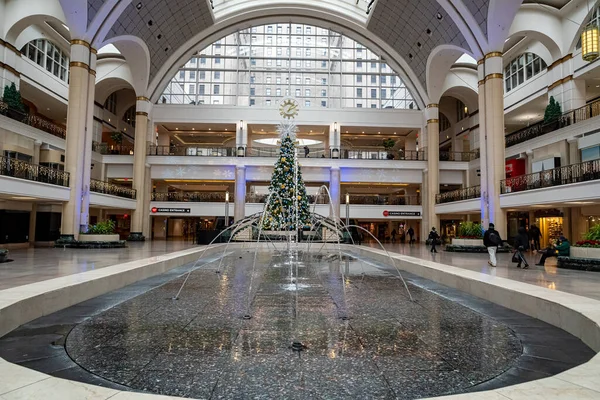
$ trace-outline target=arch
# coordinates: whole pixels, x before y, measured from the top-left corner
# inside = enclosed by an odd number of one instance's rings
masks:
[[[20,1],[11,1],[6,4],[4,17],[6,18],[4,28],[4,37],[6,41],[12,44],[16,43],[19,35],[28,27],[35,24],[40,24],[46,21],[52,21],[61,24],[66,23],[65,15],[61,6],[58,0],[30,0],[26,2]]]
[[[125,60],[112,58],[108,59],[99,60],[97,64],[96,77],[96,89],[95,98],[98,103],[103,104],[110,94],[122,89],[130,89],[135,91],[133,83],[134,81],[133,75],[130,67]]]
[[[119,50],[126,60],[130,70],[131,78],[130,82],[134,89],[137,96],[147,96],[150,65],[150,53],[147,45],[143,40],[135,36],[125,35],[112,38],[98,46],[101,48],[109,44],[113,45]],[[134,75],[131,71],[135,71]]]
[[[174,51],[172,55],[158,72],[152,78],[148,91],[152,101],[156,102],[171,79],[176,73],[179,66],[187,62],[197,50],[203,48],[236,31],[255,25],[262,25],[279,22],[307,24],[334,30],[364,45],[380,55],[387,63],[402,79],[414,97],[419,107],[423,108],[429,102],[427,92],[420,83],[415,73],[399,54],[381,38],[375,36],[367,30],[365,26],[346,18],[342,15],[333,15],[331,11],[319,8],[317,13],[314,5],[303,6],[270,7],[263,5],[258,8],[254,7],[219,21],[214,25],[197,34]]]
[[[68,42],[55,40],[57,35],[48,34],[41,29],[36,25],[30,25],[23,30],[15,41],[14,46],[20,50],[29,43],[35,40],[40,39],[48,41],[52,43],[68,54],[70,54],[70,46]]]
[[[587,7],[578,7],[569,17],[571,24],[567,24],[564,29],[564,38],[565,42],[564,44],[566,52],[575,52],[577,44],[579,41],[583,30],[591,18],[596,9],[600,7],[597,2],[593,2],[593,5],[588,12]],[[575,25],[579,22],[579,26]]]
[[[472,111],[477,110],[479,106],[478,99],[478,78],[477,71],[469,68],[460,67],[456,68],[452,68],[447,75],[442,88],[440,99],[445,96],[448,96],[456,98],[461,101]]]
[[[518,36],[525,36],[528,38],[537,40],[544,45],[550,54],[552,60],[543,60],[549,65],[563,56],[563,52],[560,44],[561,42],[562,22],[560,17],[545,10],[541,10],[537,7],[523,6],[516,15],[507,37]],[[536,24],[531,24],[533,20]]]
[[[442,45],[433,49],[428,58],[426,74],[427,88],[430,100],[433,103],[438,103],[442,95],[443,91],[444,83],[452,65],[465,53],[471,54],[466,51],[466,50],[454,45]]]
[[[503,66],[505,67],[512,61],[516,58],[525,53],[531,53],[541,58],[546,64],[546,65],[550,65],[553,61],[552,55],[544,44],[537,40],[533,40],[535,41],[527,43],[523,46],[519,46],[509,53],[510,55],[503,58]]]
[[[85,37],[85,33],[87,29],[88,15],[88,0],[58,0],[64,13],[65,19],[65,23],[68,25],[72,35],[75,38],[90,40]]]
[[[482,58],[488,45],[486,36],[479,25],[476,20],[463,1],[453,2],[446,0],[437,0],[454,22],[464,37],[470,48],[471,53],[475,59]]]
[[[516,14],[518,13],[521,6],[522,0],[489,0],[489,3],[487,19],[488,47],[486,52],[502,51],[505,42],[509,35],[509,30],[514,20]]]

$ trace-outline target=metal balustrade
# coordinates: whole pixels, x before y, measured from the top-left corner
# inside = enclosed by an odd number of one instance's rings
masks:
[[[150,145],[148,149],[147,155],[152,156],[188,156],[211,157],[231,157],[236,156],[236,149],[232,147],[213,147],[193,145]]]
[[[103,143],[93,142],[92,145],[92,150],[103,155],[134,155],[134,145],[111,145],[107,143]]]
[[[68,187],[69,185],[69,173],[61,170],[46,167],[11,158],[0,156],[0,175],[55,185],[59,186]]]
[[[60,138],[65,139],[66,137],[66,130],[65,128],[39,116],[38,115],[25,113],[9,108],[8,104],[1,100],[0,101],[0,114],[4,115],[12,119],[28,125]]]
[[[205,192],[155,192],[151,194],[151,201],[168,202],[215,202],[222,203],[226,202],[226,193],[224,192],[219,193]],[[229,196],[229,202],[234,202],[234,196],[230,193]]]
[[[539,172],[506,179],[501,181],[501,192],[503,194],[564,185],[574,183],[596,180],[600,179],[600,159],[591,161],[565,166]]]
[[[349,195],[349,204],[368,205],[421,205],[421,196],[413,195],[397,196],[399,195]],[[346,200],[345,195],[341,199],[341,204],[345,204]]]
[[[564,113],[555,121],[546,124],[543,120],[534,123],[526,127],[509,134],[505,138],[505,144],[507,148],[527,141],[557,130],[600,115],[600,99],[584,106]]]
[[[479,158],[479,153],[475,151],[471,152],[458,152],[444,151],[440,151],[439,156],[439,161],[457,161],[468,162]]]
[[[377,149],[370,149],[366,148],[362,149],[358,148],[342,148],[340,154],[340,158],[345,159],[359,159],[382,160],[401,160],[420,161],[424,161],[427,159],[424,151],[404,150],[391,150],[389,151]]]
[[[136,199],[136,190],[128,187],[122,186],[99,180],[91,179],[90,182],[90,191],[92,192],[110,195],[130,199]]]
[[[436,195],[436,204],[441,204],[459,201],[473,199],[481,197],[481,189],[480,185],[471,187],[463,188],[443,193],[441,193]]]

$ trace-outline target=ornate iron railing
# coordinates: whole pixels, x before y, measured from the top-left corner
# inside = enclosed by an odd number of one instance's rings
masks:
[[[342,148],[340,154],[340,158],[345,159],[359,159],[382,160],[388,159],[391,160],[399,160],[422,161],[427,160],[425,151],[405,150],[392,150],[388,151],[377,149],[344,148]]]
[[[188,156],[211,157],[229,157],[236,156],[236,150],[232,147],[213,147],[185,145],[176,145],[172,146],[168,145],[149,145],[147,155],[152,156]]]
[[[459,161],[468,162],[473,160],[479,157],[478,152],[472,151],[474,152],[458,152],[440,151],[439,156],[439,161]]]
[[[92,192],[106,194],[124,198],[132,199],[136,199],[136,190],[131,188],[126,187],[99,180],[91,179],[90,182],[90,191]]]
[[[439,194],[436,195],[436,204],[441,204],[459,201],[473,199],[481,197],[481,189],[479,185],[471,187],[459,189]]]
[[[4,115],[10,118],[28,125],[53,135],[63,139],[66,139],[66,129],[63,127],[45,119],[37,115],[25,113],[9,108],[7,103],[0,100],[0,114]]]
[[[246,203],[264,204],[268,198],[268,194],[246,194]],[[324,195],[317,196],[313,195],[307,195],[308,201],[310,205],[314,204],[316,199],[317,204],[329,204],[328,200],[326,200]]]
[[[226,200],[226,193],[198,192],[155,192],[151,194],[151,201],[170,202],[215,202],[224,203]],[[230,192],[229,197],[229,202],[234,202],[234,197]]]
[[[411,195],[400,196],[394,195],[349,195],[349,204],[370,205],[421,205],[421,196]],[[345,204],[346,200],[345,194],[341,200],[342,204]]]
[[[46,167],[2,156],[0,156],[0,175],[8,176],[38,182],[67,187],[69,186],[69,173],[61,170]]]
[[[279,157],[279,147],[253,147],[246,150],[246,156],[251,157]],[[325,149],[321,149],[309,148],[309,152],[307,154],[304,148],[300,147],[298,150],[298,157],[301,158],[329,158],[329,157]]]
[[[600,100],[598,100],[581,107],[564,113],[555,121],[546,124],[543,120],[532,124],[527,127],[523,128],[508,135],[505,138],[506,147],[510,147],[557,130],[600,115]]]
[[[506,179],[501,181],[501,193],[507,193],[518,192],[536,189],[594,180],[600,179],[600,159],[556,168],[549,170],[539,172]]]
[[[92,145],[92,151],[105,155],[134,155],[134,145],[112,145],[107,143],[103,143],[93,142]]]

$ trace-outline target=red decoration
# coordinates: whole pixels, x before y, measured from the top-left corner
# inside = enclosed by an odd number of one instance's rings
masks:
[[[389,213],[386,209],[384,212],[383,210],[383,215],[384,217],[388,217],[389,215]]]
[[[153,207],[151,210],[152,213],[155,213],[159,210],[155,207]]]

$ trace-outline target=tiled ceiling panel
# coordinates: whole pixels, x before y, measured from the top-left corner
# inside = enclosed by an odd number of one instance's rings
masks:
[[[462,0],[467,7],[481,29],[483,33],[487,36],[487,19],[489,4],[489,0]]]
[[[89,25],[106,0],[88,0],[88,25]]]
[[[414,71],[422,85],[426,88],[426,66],[429,55],[433,49],[442,44],[451,44],[468,49],[468,44],[457,26],[436,0],[378,0],[368,25],[368,30],[382,38],[401,55]],[[475,3],[480,0],[470,0]]]
[[[214,22],[206,0],[144,0],[140,2],[134,0],[119,17],[106,39],[124,35],[132,35],[141,38],[148,46],[151,58],[150,79],[154,77],[157,72],[178,47],[203,30],[211,26]]]

